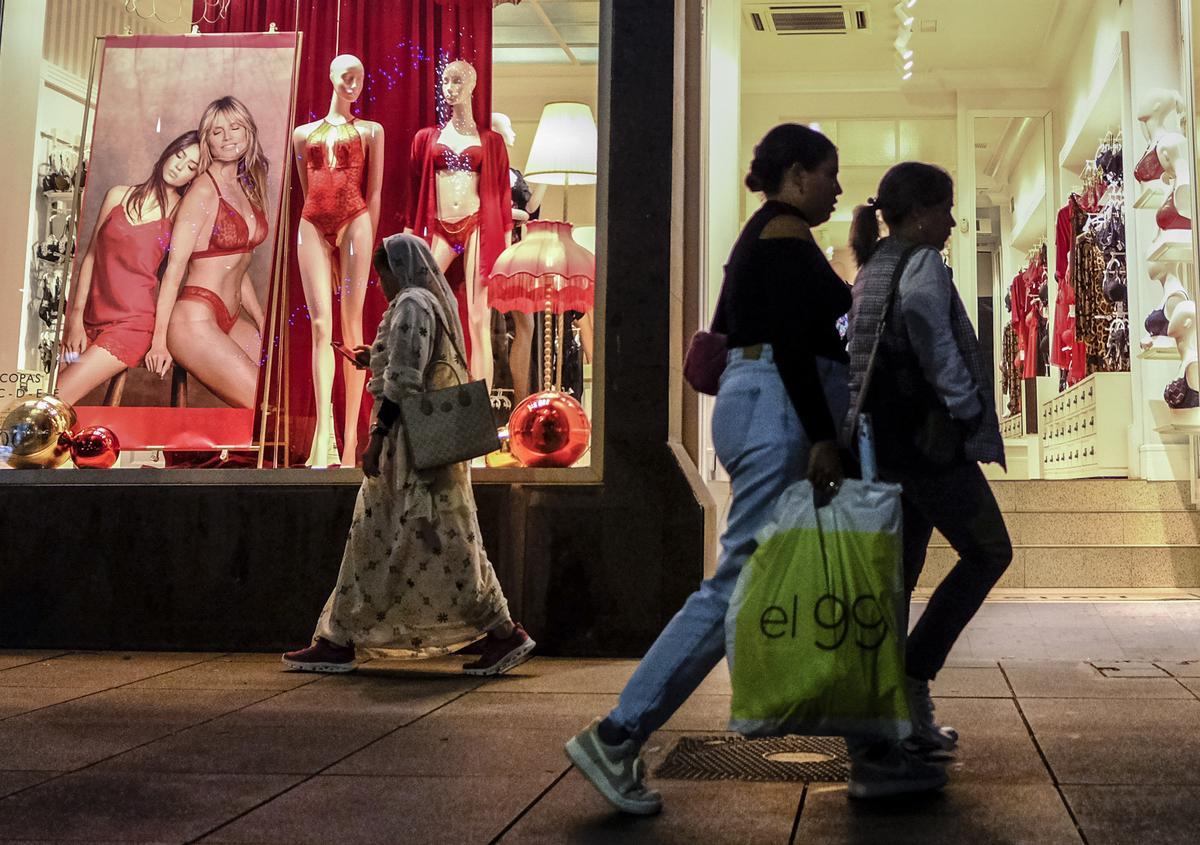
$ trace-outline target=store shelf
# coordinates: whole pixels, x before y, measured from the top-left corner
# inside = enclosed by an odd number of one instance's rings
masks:
[[[1151,412],[1155,431],[1161,434],[1175,434],[1200,435],[1200,408],[1184,409],[1172,409],[1163,399],[1152,399],[1148,401]]]
[[[1167,196],[1165,183],[1160,180],[1156,180],[1139,186],[1141,189],[1133,203],[1134,207],[1140,209],[1152,209],[1156,210],[1164,204]]]
[[[1142,360],[1180,360],[1180,356],[1176,342],[1168,336],[1153,336],[1151,346],[1140,350],[1136,357]]]
[[[1107,67],[1102,73],[1103,82],[1093,91],[1074,127],[1069,128],[1066,142],[1060,152],[1059,166],[1076,174],[1080,173],[1086,161],[1094,158],[1098,146],[1107,132],[1121,129],[1122,91],[1122,77],[1119,51],[1115,51],[1107,61]]]
[[[1192,263],[1193,259],[1192,236],[1190,230],[1168,230],[1161,232],[1152,244],[1147,257],[1147,261],[1176,261]]]
[[[1046,224],[1045,191],[1043,187],[1038,196],[1036,202],[1024,217],[1014,220],[1011,247],[1021,252],[1025,252],[1046,238]]]
[[[52,203],[63,203],[72,201],[74,195],[73,191],[43,191],[42,194],[45,199]]]

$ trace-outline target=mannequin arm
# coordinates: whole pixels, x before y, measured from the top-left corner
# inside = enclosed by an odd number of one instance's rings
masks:
[[[372,124],[371,135],[369,145],[369,161],[366,198],[368,211],[372,224],[372,244],[378,234],[381,210],[381,196],[383,183],[384,165],[384,131],[382,126],[378,124]]]
[[[536,183],[532,185],[532,195],[530,200],[526,205],[526,211],[530,214],[535,213],[541,206],[549,185]]]
[[[292,140],[294,159],[297,170],[298,179],[302,192],[302,196],[307,196],[307,135],[306,126],[296,127],[293,133]]]

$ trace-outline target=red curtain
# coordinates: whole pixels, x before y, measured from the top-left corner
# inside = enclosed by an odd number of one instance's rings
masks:
[[[296,103],[296,125],[321,118],[327,113],[331,94],[328,70],[331,59],[341,52],[360,57],[366,70],[366,84],[354,113],[382,124],[385,132],[385,177],[378,239],[400,231],[406,226],[409,154],[412,137],[420,128],[442,122],[447,114],[440,108],[439,71],[445,63],[459,58],[469,61],[478,73],[473,105],[477,123],[490,127],[492,62],[492,0],[235,0],[225,18],[213,24],[200,24],[205,32],[263,32],[273,23],[282,31],[298,30],[303,34]],[[315,406],[311,372],[311,336],[294,246],[294,234],[290,234],[287,329],[291,461],[301,464],[308,455],[315,419]],[[370,344],[386,304],[373,278],[362,317],[365,341]],[[304,199],[293,171],[290,201],[290,225],[294,233]],[[333,400],[340,448],[343,390],[339,358]],[[360,448],[364,446],[372,404],[367,396],[359,418]],[[336,299],[333,320],[335,337],[341,336]]]

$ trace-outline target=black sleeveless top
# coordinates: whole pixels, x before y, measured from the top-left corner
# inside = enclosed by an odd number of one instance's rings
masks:
[[[816,243],[798,238],[759,239],[768,222],[782,214],[800,215],[796,208],[778,201],[767,201],[750,219],[737,240],[729,257],[712,329],[727,334],[730,349],[768,342],[773,348],[775,361],[789,398],[811,441],[835,440],[837,430],[826,401],[817,370],[816,357],[849,363],[846,346],[836,327],[837,320],[849,311],[852,301],[849,287],[835,272]]]

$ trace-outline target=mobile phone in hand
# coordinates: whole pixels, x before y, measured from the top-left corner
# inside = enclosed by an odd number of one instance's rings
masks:
[[[355,353],[339,341],[333,341],[331,344],[335,351],[352,363],[356,368],[363,369],[363,365],[356,358]]]

